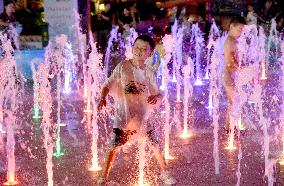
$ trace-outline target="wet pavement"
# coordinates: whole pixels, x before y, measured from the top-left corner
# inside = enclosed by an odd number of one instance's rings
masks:
[[[220,97],[219,142],[220,168],[220,175],[215,175],[214,161],[213,156],[213,143],[214,139],[213,135],[212,118],[206,108],[208,95],[208,83],[203,86],[195,87],[193,96],[191,100],[189,129],[193,135],[187,139],[180,138],[181,131],[177,124],[173,122],[170,138],[170,154],[175,158],[168,161],[168,165],[173,176],[177,181],[177,185],[183,186],[200,185],[223,185],[221,186],[237,184],[238,149],[230,151],[225,149],[228,140],[228,136],[223,130],[224,119],[226,104],[226,96]],[[90,131],[91,121],[90,116],[83,112],[85,106],[83,97],[80,90],[71,93],[71,95],[63,96],[63,102],[61,115],[63,122],[68,125],[61,128],[61,144],[64,155],[60,157],[53,157],[53,161],[54,181],[55,185],[89,186],[96,185],[96,182],[101,172],[92,172],[87,169],[91,166],[92,153],[91,155],[91,142],[92,136]],[[16,178],[20,185],[42,186],[47,184],[46,161],[46,153],[43,147],[43,138],[40,126],[40,120],[36,121],[32,119],[33,110],[31,84],[26,84],[26,90],[27,94],[23,97],[23,103],[19,112],[16,134]],[[264,175],[264,158],[262,150],[263,134],[260,128],[255,129],[249,128],[241,132],[239,139],[235,141],[235,146],[238,147],[238,141],[240,140],[242,155],[240,170],[241,174],[240,185],[267,185],[267,179]],[[135,144],[128,147],[128,150],[121,150],[114,162],[110,175],[110,181],[108,185],[136,185],[138,178],[138,149]],[[145,183],[149,185],[164,185],[158,178],[160,171],[159,167],[151,151],[146,147]],[[111,119],[104,122],[99,123],[99,141],[98,145],[99,151],[99,164],[103,166],[104,159],[110,142],[111,134]],[[274,95],[278,93],[277,85],[279,84],[279,76],[275,75],[268,79],[266,85],[266,89],[269,95]],[[155,120],[158,135],[161,147],[163,145],[163,116],[159,114]],[[279,165],[275,165],[274,175],[275,179],[275,185],[279,185],[283,184],[284,173],[282,169]],[[281,152],[281,147],[278,140],[277,142],[271,142],[271,149],[270,158],[278,158]],[[0,182],[3,183],[6,179],[6,171],[1,171]],[[4,147],[2,144],[1,157],[1,161],[6,161]],[[53,121],[56,122],[56,101],[54,105]],[[174,93],[172,90],[171,97],[171,104],[174,108]],[[1,133],[1,137],[5,142],[5,135]],[[274,114],[272,109],[270,114]],[[275,113],[275,117],[279,116]]]

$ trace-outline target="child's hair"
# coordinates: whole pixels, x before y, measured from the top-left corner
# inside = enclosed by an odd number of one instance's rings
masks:
[[[249,5],[248,3],[248,7],[252,7],[254,10],[254,7],[255,9],[254,4],[250,3]]]
[[[147,42],[148,42],[151,48],[152,51],[155,47],[155,43],[154,40],[150,36],[146,34],[143,34],[139,36],[135,39],[134,44],[137,40],[141,40]]]
[[[7,5],[11,4],[15,5],[15,1],[13,0],[6,0],[8,1],[4,1],[4,6],[9,6]]]
[[[241,16],[237,15],[238,16],[234,16],[230,22],[231,23],[228,25],[234,24],[232,25],[242,24],[246,24],[246,23],[245,19]]]

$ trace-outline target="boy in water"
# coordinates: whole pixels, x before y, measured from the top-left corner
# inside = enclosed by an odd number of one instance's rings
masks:
[[[107,160],[103,175],[98,179],[98,184],[105,184],[108,180],[110,169],[116,154],[123,145],[135,134],[144,137],[148,143],[149,147],[153,150],[155,156],[161,168],[162,172],[159,178],[166,184],[174,184],[175,180],[168,175],[170,174],[166,170],[166,164],[160,149],[156,138],[154,129],[146,120],[151,105],[155,105],[158,101],[162,99],[162,95],[158,90],[155,77],[153,71],[151,71],[145,63],[146,59],[150,57],[154,50],[155,44],[152,38],[147,35],[141,35],[136,38],[132,51],[133,55],[133,59],[119,63],[103,87],[99,103],[97,107],[99,112],[106,103],[106,97],[110,91],[112,92],[115,98],[116,106],[114,126],[113,130],[114,136],[113,141]]]
[[[229,132],[230,120],[230,115],[232,110],[233,94],[237,91],[235,85],[235,78],[239,63],[237,57],[237,39],[241,36],[245,23],[245,21],[243,17],[234,17],[231,21],[229,27],[228,37],[227,38],[224,45],[224,67],[222,77],[222,82],[226,92],[227,96],[227,108],[225,125],[225,129],[227,133]]]

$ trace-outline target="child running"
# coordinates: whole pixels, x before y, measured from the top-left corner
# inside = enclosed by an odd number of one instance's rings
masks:
[[[152,149],[161,169],[160,179],[166,184],[175,184],[175,180],[170,175],[166,168],[166,164],[158,144],[158,142],[155,136],[155,131],[153,126],[147,122],[148,115],[151,109],[151,105],[154,105],[163,98],[157,87],[156,80],[153,72],[148,67],[145,62],[153,53],[155,46],[153,39],[147,35],[141,35],[136,38],[132,51],[133,55],[133,59],[120,62],[116,67],[111,75],[103,87],[100,99],[97,108],[99,112],[103,106],[106,106],[106,97],[110,92],[114,96],[115,102],[115,118],[113,130],[114,135],[112,144],[108,156],[107,154],[106,164],[104,168],[103,175],[99,178],[98,183],[100,185],[106,184],[108,180],[111,166],[116,154],[125,143],[127,143],[134,134],[145,137],[150,148]]]

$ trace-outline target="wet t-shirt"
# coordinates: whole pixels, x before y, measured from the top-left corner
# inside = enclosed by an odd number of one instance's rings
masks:
[[[130,61],[124,61],[117,65],[112,74],[107,81],[105,85],[109,88],[110,94],[114,97],[115,101],[115,115],[114,128],[117,128],[131,130],[150,130],[152,126],[148,126],[146,121],[150,113],[153,109],[153,105],[149,104],[147,101],[148,97],[152,95],[157,95],[159,92],[157,87],[156,80],[154,74],[151,70],[146,67],[142,69],[133,65]]]

